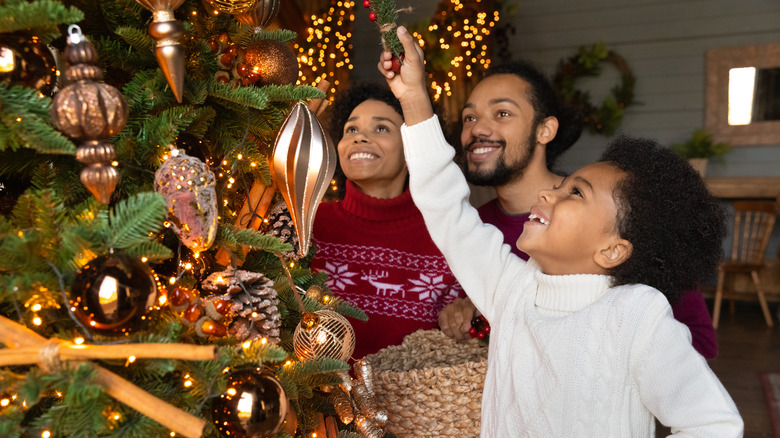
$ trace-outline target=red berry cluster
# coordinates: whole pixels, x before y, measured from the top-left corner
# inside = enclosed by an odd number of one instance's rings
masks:
[[[471,323],[471,327],[469,331],[469,335],[473,338],[477,338],[481,340],[488,340],[491,328],[487,320],[484,316],[480,315],[472,319]]]
[[[219,35],[211,37],[208,42],[211,52],[217,56],[217,63],[221,70],[215,73],[215,81],[226,84],[232,83],[235,87],[239,85],[248,85],[253,84],[260,79],[260,75],[254,72],[252,68],[244,62],[245,54],[245,49],[232,42],[230,37],[226,32]]]
[[[377,14],[373,11],[372,10],[369,14],[369,19],[372,21],[376,21],[377,19]],[[369,8],[371,7],[371,3],[370,0],[363,0],[363,5],[365,8]]]

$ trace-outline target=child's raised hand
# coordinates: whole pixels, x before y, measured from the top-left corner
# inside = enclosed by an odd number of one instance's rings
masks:
[[[426,87],[425,78],[424,60],[422,48],[416,43],[405,27],[399,26],[397,30],[398,37],[403,46],[405,55],[402,66],[398,72],[393,72],[392,52],[382,51],[377,67],[386,79],[391,89],[400,102],[404,113],[404,120],[407,125],[413,125],[426,120],[433,116],[433,113]]]

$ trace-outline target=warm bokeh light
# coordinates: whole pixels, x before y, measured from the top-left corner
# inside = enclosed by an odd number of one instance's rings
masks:
[[[474,3],[460,0],[450,0],[450,15],[445,7],[441,6],[425,31],[412,32],[422,47],[433,46],[425,49],[439,51],[448,55],[443,58],[449,59],[449,66],[430,66],[429,78],[434,100],[438,100],[443,96],[451,97],[454,87],[454,83],[465,78],[471,78],[478,71],[487,69],[491,63],[488,44],[487,40],[499,19],[499,11],[486,12],[479,10],[478,5],[476,11],[472,10],[473,5],[465,10],[465,3]]]
[[[299,63],[299,73],[298,84],[314,85],[323,79],[327,79],[331,85],[329,92],[331,100],[341,80],[348,78],[344,73],[353,68],[350,58],[352,50],[352,24],[355,19],[354,10],[356,2],[350,1],[333,2],[321,16],[313,15],[306,18],[309,23],[305,42],[295,43],[294,47]]]

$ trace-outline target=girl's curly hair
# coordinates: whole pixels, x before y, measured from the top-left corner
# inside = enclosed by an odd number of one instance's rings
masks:
[[[673,305],[684,292],[694,289],[713,276],[723,255],[723,240],[726,234],[725,212],[720,203],[710,194],[700,176],[689,164],[670,149],[649,139],[626,136],[620,136],[611,141],[599,161],[612,163],[628,174],[619,182],[613,195],[618,206],[617,228],[620,235],[632,243],[633,250],[631,258],[611,271],[614,285],[638,283],[650,285],[665,294]]]

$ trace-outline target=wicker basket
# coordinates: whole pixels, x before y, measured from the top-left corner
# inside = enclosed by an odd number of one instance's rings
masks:
[[[480,429],[481,399],[487,364],[487,346],[475,339],[459,344],[438,330],[420,330],[405,337],[401,345],[388,347],[363,359],[372,367],[372,382],[378,405],[388,413],[387,430],[401,437],[478,437]]]

